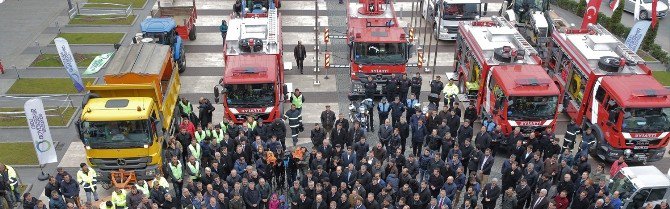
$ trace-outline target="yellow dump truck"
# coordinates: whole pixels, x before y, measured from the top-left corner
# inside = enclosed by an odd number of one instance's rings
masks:
[[[174,133],[180,121],[179,111],[177,103],[180,87],[179,70],[172,57],[170,46],[151,43],[142,43],[126,46],[121,46],[110,61],[104,76],[104,84],[87,85],[88,93],[82,103],[82,113],[77,125],[80,138],[85,146],[88,163],[99,175],[98,180],[107,188],[113,186],[122,188],[137,180],[146,180],[153,179],[157,173],[161,171],[164,160],[162,156],[164,144],[170,134]]]

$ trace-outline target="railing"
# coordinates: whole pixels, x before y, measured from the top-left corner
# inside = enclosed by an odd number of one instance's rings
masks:
[[[69,12],[70,19],[85,18],[110,19],[115,19],[126,18],[132,15],[132,5],[119,4],[109,3],[86,3],[84,2],[80,3],[78,2]]]
[[[21,111],[0,111],[0,120],[5,119],[25,118],[26,117],[22,107],[24,102],[33,98],[41,98],[44,104],[45,109],[45,113],[47,117],[56,117],[60,118],[62,123],[65,125],[70,118],[66,116],[66,112],[72,108],[77,109],[74,105],[70,95],[57,95],[49,96],[27,97],[23,97],[9,96],[3,95],[5,96],[0,96],[0,103],[5,104],[9,104],[9,106],[0,107],[1,108],[6,108],[17,109]]]

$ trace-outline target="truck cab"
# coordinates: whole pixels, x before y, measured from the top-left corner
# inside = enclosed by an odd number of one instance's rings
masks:
[[[670,198],[670,181],[668,174],[664,174],[654,166],[635,166],[622,168],[618,173],[611,177],[608,187],[611,191],[619,191],[622,202],[622,209],[634,209],[643,208],[647,203],[657,204]]]
[[[349,99],[354,100],[358,99],[364,95],[363,82],[367,82],[366,77],[369,75],[373,77],[373,81],[378,83],[378,89],[375,95],[381,95],[384,86],[394,73],[397,79],[405,73],[413,44],[409,41],[408,37],[404,30],[399,26],[393,6],[393,4],[384,4],[382,0],[360,0],[360,2],[351,2],[348,6],[348,33],[346,37],[349,47],[350,69],[350,75],[352,84]]]
[[[284,81],[284,74],[283,49],[280,17],[275,7],[267,12],[267,17],[243,18],[234,18],[229,21],[229,30],[224,45],[224,59],[225,65],[220,82],[214,89],[215,102],[222,102],[224,109],[224,116],[234,123],[240,124],[246,121],[248,116],[269,123],[282,116],[282,102],[286,100],[287,87]]]
[[[509,135],[518,126],[526,136],[533,132],[540,132],[549,127],[554,127],[556,123],[560,90],[553,82],[542,66],[537,51],[521,36],[512,23],[500,17],[486,17],[476,21],[460,23],[456,43],[454,64],[460,90],[465,95],[467,99],[476,102],[477,113],[482,118],[491,118],[501,127],[504,134]]]
[[[431,0],[424,0],[424,4],[427,8],[424,13],[424,17],[432,22],[432,24],[436,40],[455,40],[457,35],[459,21],[472,21],[479,18],[481,15],[481,0],[439,0],[435,1]]]
[[[590,99],[592,104],[587,113],[590,117],[596,133],[601,138],[607,136],[608,143],[601,141],[591,150],[602,159],[612,161],[622,154],[629,161],[637,162],[656,161],[661,160],[666,150],[663,144],[664,139],[670,131],[670,92],[666,89],[651,76],[647,75],[631,75],[627,76],[611,76],[598,78],[593,88],[595,92]],[[568,92],[575,94],[577,85],[568,88]],[[611,144],[619,145],[616,149]]]
[[[176,31],[177,25],[175,21],[171,18],[149,18],[144,20],[141,24],[142,40],[140,41],[147,43],[156,43],[170,46],[172,48],[173,58],[177,63],[179,68],[179,73],[184,72],[186,68],[186,60],[183,42],[182,38],[178,35]]]
[[[128,46],[121,46],[109,62],[104,78],[105,84],[89,85],[85,88],[90,91],[85,97],[82,103],[82,112],[77,124],[77,129],[80,138],[86,149],[86,156],[89,164],[99,175],[98,180],[105,186],[113,185],[118,188],[123,188],[134,181],[139,180],[152,180],[161,169],[163,162],[162,149],[167,138],[175,133],[180,120],[177,102],[180,86],[180,80],[168,46],[152,43],[141,43]]]

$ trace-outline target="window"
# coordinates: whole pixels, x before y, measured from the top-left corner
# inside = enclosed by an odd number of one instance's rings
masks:
[[[595,97],[597,101],[602,103],[605,97],[605,92],[603,88],[601,87],[603,86],[599,86],[596,92],[596,93]]]

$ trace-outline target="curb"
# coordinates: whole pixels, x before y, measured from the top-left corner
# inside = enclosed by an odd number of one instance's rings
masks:
[[[79,96],[83,96],[87,93],[74,93],[72,94],[5,94],[3,95],[8,95],[20,97],[31,97],[42,96],[61,95]],[[94,78],[93,84],[97,83],[100,79],[100,77],[82,77],[85,78]],[[23,77],[26,78],[49,78],[47,77]],[[59,77],[62,78],[70,78],[68,77]],[[83,84],[86,85],[86,83]],[[15,79],[17,78],[12,78]]]

